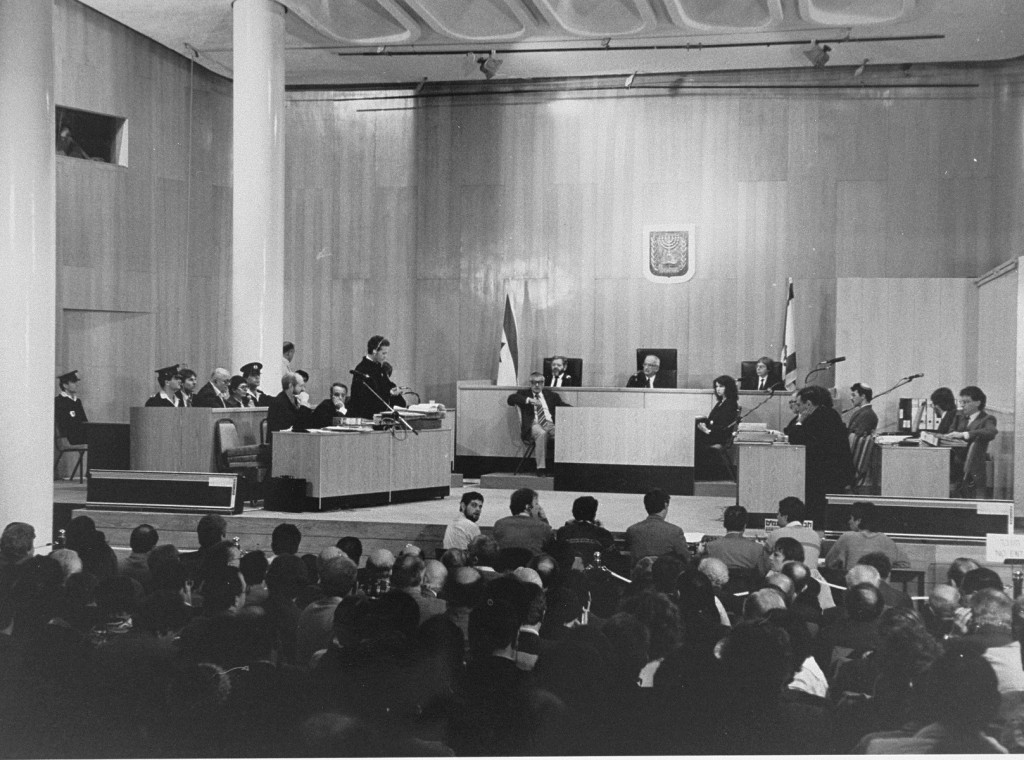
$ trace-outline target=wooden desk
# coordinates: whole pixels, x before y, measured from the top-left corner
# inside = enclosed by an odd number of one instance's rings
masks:
[[[474,381],[458,383],[455,459],[456,470],[472,478],[493,471],[512,471],[523,451],[520,435],[519,409],[507,405],[507,398],[517,387],[487,385]],[[690,416],[689,428],[685,433],[690,439],[689,447],[692,453],[693,417],[707,414],[714,404],[710,389],[637,389],[584,387],[557,389],[560,396],[573,407],[612,409],[641,409],[684,412]],[[790,417],[786,394],[777,394],[744,421],[763,422],[775,429],[781,429]],[[765,393],[741,392],[739,400],[744,413],[768,397]],[[561,459],[560,450],[568,442],[560,427],[564,409],[557,412],[556,461]],[[692,455],[686,466],[692,467]]]
[[[737,443],[738,457],[739,503],[752,513],[777,513],[779,501],[788,496],[795,496],[801,500],[805,499],[805,448],[801,446],[778,443],[770,444],[751,444]]]
[[[138,470],[172,472],[217,472],[215,431],[217,420],[226,418],[234,421],[241,444],[258,444],[260,424],[267,414],[267,408],[233,409],[145,407],[131,407],[130,414],[131,469]]]
[[[377,431],[361,433],[305,433],[279,432],[274,434],[272,471],[274,476],[288,476],[307,480],[307,512],[354,506],[364,506],[448,496],[451,482],[450,423],[446,419],[441,429],[421,430],[418,436],[408,432]]]
[[[694,420],[700,413],[697,409],[613,408],[579,406],[560,409],[557,416],[556,439],[555,486],[557,490],[581,490],[644,493],[654,487],[660,487],[675,495],[693,494]]]
[[[945,447],[916,446],[912,447],[892,446],[881,446],[881,494],[888,496],[901,496],[927,498],[948,498],[950,486],[950,449]]]

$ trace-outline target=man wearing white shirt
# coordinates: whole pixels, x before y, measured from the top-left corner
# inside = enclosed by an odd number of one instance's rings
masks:
[[[469,545],[473,539],[480,535],[480,529],[477,524],[481,514],[484,501],[483,495],[478,492],[472,491],[463,494],[460,505],[460,517],[446,527],[443,542],[443,549],[468,549]]]
[[[560,356],[553,356],[550,362],[550,373],[545,376],[545,386],[550,387],[576,387],[580,385],[579,378],[572,377],[566,370],[568,365],[566,357]]]
[[[631,376],[627,384],[627,388],[665,388],[671,386],[659,372],[660,368],[660,359],[655,355],[649,355],[644,358],[642,370]]]

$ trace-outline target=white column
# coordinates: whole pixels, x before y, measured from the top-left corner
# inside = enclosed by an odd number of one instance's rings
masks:
[[[0,363],[0,386],[6,389],[0,408],[0,528],[13,520],[33,524],[39,544],[49,541],[52,533],[54,396],[56,255],[55,250],[55,162],[53,4],[48,0],[1,0],[0,5],[0,323],[4,331],[4,361]]]
[[[272,0],[233,0],[233,212],[232,273],[232,368],[235,373],[245,362],[260,361],[265,365],[263,388],[272,395],[279,391],[283,330],[284,258],[284,7]]]

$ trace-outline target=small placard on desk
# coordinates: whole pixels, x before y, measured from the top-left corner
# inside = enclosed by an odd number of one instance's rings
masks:
[[[986,562],[993,563],[1002,563],[1007,560],[1014,559],[1024,559],[1024,535],[1008,534],[991,534],[986,534]]]

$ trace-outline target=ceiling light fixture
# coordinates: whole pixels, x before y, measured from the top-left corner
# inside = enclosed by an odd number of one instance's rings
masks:
[[[808,59],[815,68],[823,68],[829,62],[831,47],[827,45],[820,45],[816,40],[812,40],[812,46],[803,51],[803,55]]]

